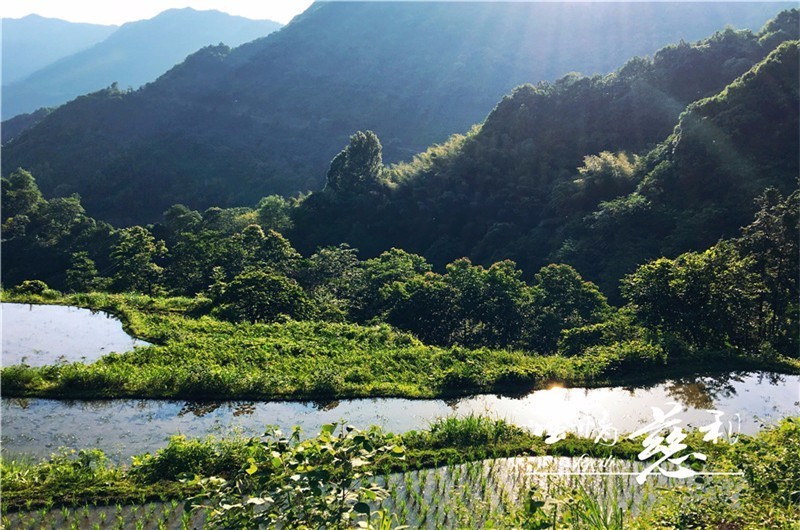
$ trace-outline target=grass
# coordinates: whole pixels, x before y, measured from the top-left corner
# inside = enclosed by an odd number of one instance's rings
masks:
[[[620,448],[620,458],[608,462],[537,458],[482,458],[465,460],[470,453],[491,443],[512,447],[524,440],[554,454],[577,454],[584,446],[580,438],[546,447],[542,439],[504,421],[476,416],[462,420],[444,418],[423,431],[403,435],[407,458],[401,467],[376,465],[375,474],[390,496],[380,504],[394,524],[407,524],[414,528],[531,528],[616,529],[720,528],[742,530],[769,528],[796,528],[800,513],[796,492],[800,486],[800,467],[791,458],[800,442],[800,418],[789,418],[755,436],[745,436],[736,444],[702,444],[699,432],[690,435],[691,449],[705,451],[714,470],[742,469],[744,477],[714,478],[702,483],[658,477],[639,487],[631,476],[591,477],[541,475],[572,469],[632,470],[643,464],[630,459],[636,448]],[[10,528],[115,528],[202,527],[202,514],[195,514],[191,524],[181,500],[194,493],[175,478],[186,472],[231,475],[254,461],[272,457],[252,452],[260,445],[246,440],[188,440],[178,436],[156,454],[139,458],[131,468],[110,467],[99,453],[87,451],[36,464],[3,462],[3,526]],[[46,484],[63,489],[65,479],[77,485],[71,496],[36,497],[36,488]],[[153,496],[151,486],[171,482],[183,487],[169,495]],[[440,453],[435,466],[426,466],[412,454],[424,450]],[[122,491],[117,484],[126,480],[130,487],[129,496],[115,499],[107,491]]]
[[[209,476],[231,477],[251,460],[260,461],[270,457],[263,452],[257,438],[246,437],[191,439],[181,436],[173,436],[165,447],[152,454],[134,456],[130,467],[113,465],[100,450],[89,450],[54,454],[49,460],[39,461],[1,459],[0,471],[3,487],[3,509],[28,510],[42,507],[69,506],[91,499],[102,504],[113,502],[124,503],[183,498],[195,492],[195,487],[184,479]],[[554,444],[546,444],[543,437],[499,419],[474,415],[463,418],[443,418],[432,423],[427,430],[406,432],[402,437],[405,453],[404,460],[378,460],[374,465],[374,473],[386,475],[424,469],[435,470],[442,467],[493,459],[523,456],[610,457],[627,461],[634,460],[642,445],[625,439],[612,446],[597,444],[593,440],[572,435]],[[689,440],[690,446],[709,454],[717,455],[722,448],[701,442],[697,434]]]
[[[128,333],[154,344],[131,352],[107,355],[92,364],[74,363],[43,367],[11,366],[2,369],[0,390],[5,397],[207,399],[299,399],[390,396],[416,398],[442,397],[482,392],[511,392],[541,388],[557,382],[575,386],[604,386],[641,380],[641,373],[694,373],[699,365],[684,362],[674,367],[660,365],[644,369],[641,359],[621,357],[607,348],[596,355],[574,356],[541,356],[519,351],[433,347],[387,325],[368,326],[309,321],[267,324],[229,323],[206,316],[192,318],[193,300],[185,298],[155,298],[142,295],[78,294],[47,299],[3,293],[4,302],[55,303],[106,311],[119,317]],[[792,373],[800,373],[800,362],[781,358],[772,360],[726,359],[726,368],[760,368]],[[708,369],[720,360],[713,358],[700,361]]]

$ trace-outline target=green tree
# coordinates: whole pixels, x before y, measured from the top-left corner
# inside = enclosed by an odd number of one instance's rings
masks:
[[[4,225],[8,220],[20,215],[30,216],[35,210],[44,200],[33,176],[27,171],[20,168],[10,174],[7,178],[3,178],[1,183],[2,193],[2,221]]]
[[[265,322],[272,322],[284,317],[288,317],[300,320],[308,318],[312,315],[313,308],[305,292],[295,281],[275,271],[252,269],[240,273],[226,286],[217,300],[218,307],[215,311],[217,315],[232,321]]]
[[[99,276],[95,263],[89,256],[88,252],[84,251],[80,251],[72,254],[70,267],[66,272],[66,284],[68,289],[74,292],[88,292],[102,288],[105,283]]]
[[[593,283],[584,281],[576,270],[569,265],[559,264],[552,264],[542,268],[535,276],[535,282],[530,303],[526,309],[527,319],[524,342],[529,349],[546,354],[555,353],[562,331],[601,322],[610,316],[611,310],[605,297]]]
[[[382,295],[385,288],[395,282],[406,282],[415,277],[423,275],[431,271],[432,267],[422,256],[412,254],[400,249],[392,248],[376,257],[362,262],[363,274],[362,290],[359,294],[360,302],[357,309],[357,320],[365,321],[381,315],[387,311],[386,301]]]
[[[800,231],[800,191],[796,191],[785,199],[775,188],[769,188],[757,199],[758,211],[753,222],[743,229],[743,234],[739,244],[743,252],[751,257],[751,269],[760,280],[763,287],[758,294],[757,307],[758,339],[762,341],[772,341],[777,349],[785,354],[797,354],[800,346],[797,322],[800,315],[800,292],[798,283],[800,275],[800,249],[797,244]]]
[[[204,291],[213,283],[212,274],[213,269],[218,266],[223,275],[222,280],[231,280],[233,276],[227,277],[221,264],[225,261],[223,257],[226,251],[225,239],[218,234],[209,230],[200,230],[196,232],[186,232],[181,234],[176,243],[171,247],[169,264],[165,271],[165,279],[170,288],[176,292],[191,295]]]
[[[282,234],[287,233],[292,227],[291,213],[292,205],[288,200],[278,195],[271,195],[261,199],[256,208],[259,224],[265,229],[271,229]]]
[[[306,260],[300,272],[301,282],[310,293],[322,316],[327,320],[341,321],[347,319],[351,314],[362,302],[359,296],[363,292],[364,274],[357,256],[359,252],[345,244],[322,248]]]
[[[349,144],[345,149],[335,156],[331,163],[327,174],[326,189],[336,192],[349,192],[356,193],[367,190],[377,183],[382,169],[382,149],[379,139],[372,131],[359,131],[350,137]]]
[[[444,281],[441,275],[430,272],[424,275],[418,275],[405,282],[395,282],[381,289],[381,296],[384,300],[387,308],[386,321],[401,329],[411,332],[424,342],[430,344],[450,344],[459,324],[457,317],[458,292]]]
[[[163,218],[164,226],[170,236],[176,236],[197,226],[202,220],[201,214],[195,210],[191,210],[183,204],[176,204],[167,209],[163,214]]]
[[[463,258],[448,265],[444,281],[458,293],[458,299],[454,309],[457,315],[458,326],[452,340],[459,344],[470,346],[481,346],[504,347],[512,345],[517,341],[522,326],[523,310],[527,296],[527,287],[521,279],[521,274],[514,262],[507,260],[493,264],[489,269],[472,265],[468,259]]]
[[[645,264],[622,280],[622,292],[634,310],[638,319],[648,329],[677,338],[687,349],[726,349],[732,347],[747,347],[750,342],[756,293],[760,283],[758,277],[748,270],[748,265],[731,242],[721,242],[703,253],[686,253],[673,260],[664,258]]]
[[[48,247],[56,247],[65,241],[69,241],[74,236],[95,226],[94,220],[88,218],[78,196],[74,195],[70,197],[59,197],[42,202],[38,208],[30,226],[30,230],[38,245]]]
[[[164,269],[154,262],[167,252],[163,241],[156,241],[148,230],[138,225],[118,231],[116,235],[117,243],[112,247],[110,258],[114,272],[113,279],[113,287],[120,291],[129,291],[144,292],[151,294],[160,281]]]

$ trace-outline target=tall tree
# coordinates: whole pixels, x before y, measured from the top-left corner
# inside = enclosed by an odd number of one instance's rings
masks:
[[[562,331],[600,322],[610,316],[611,310],[605,297],[595,284],[583,280],[578,272],[569,265],[559,264],[552,264],[542,268],[535,276],[532,300],[527,310],[528,320],[524,342],[529,349],[542,353],[555,353]]]
[[[154,288],[160,281],[163,269],[154,262],[167,252],[163,241],[157,241],[147,229],[139,226],[134,226],[118,231],[117,236],[117,243],[113,246],[110,256],[114,272],[113,285],[117,290],[143,292],[152,294]]]
[[[378,182],[382,166],[382,146],[377,136],[371,131],[359,131],[350,137],[348,146],[333,158],[327,176],[326,189],[336,192],[350,192],[355,193],[370,189]]]
[[[800,249],[797,244],[800,231],[800,191],[794,191],[786,200],[775,188],[769,188],[755,201],[759,207],[754,222],[744,228],[740,244],[744,252],[752,256],[752,269],[760,280],[763,286],[758,298],[758,335],[761,340],[771,340],[782,354],[798,353],[798,317],[800,313],[800,291],[798,283],[800,274]]]

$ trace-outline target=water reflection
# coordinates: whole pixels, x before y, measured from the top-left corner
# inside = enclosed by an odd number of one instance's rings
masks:
[[[335,410],[340,404],[340,400],[314,400],[308,403],[315,409],[319,411],[328,411]]]
[[[170,435],[179,433],[199,437],[211,434],[223,436],[238,432],[248,435],[262,435],[267,425],[276,425],[287,432],[297,424],[307,433],[315,434],[323,424],[343,420],[360,427],[376,424],[395,432],[425,428],[436,418],[454,414],[460,416],[476,413],[488,413],[536,431],[575,430],[576,426],[610,424],[621,433],[631,432],[652,421],[652,407],[666,408],[666,403],[679,402],[686,410],[681,416],[684,428],[706,425],[713,419],[707,411],[712,408],[725,412],[725,421],[737,413],[742,417],[742,433],[753,433],[760,429],[763,423],[787,416],[800,414],[798,407],[799,376],[783,376],[765,373],[735,373],[671,380],[644,388],[554,388],[532,392],[518,399],[489,394],[448,400],[416,400],[385,398],[346,400],[327,402],[199,402],[140,400],[64,401],[37,399],[8,399],[2,401],[2,450],[4,454],[31,454],[38,457],[46,456],[63,444],[75,448],[98,446],[125,462],[132,455],[161,448]]]
[[[191,414],[197,417],[202,417],[215,411],[220,408],[223,404],[222,402],[202,402],[193,401],[189,402],[186,402],[178,413],[178,417],[182,417],[188,414]]]
[[[668,395],[676,401],[686,407],[701,409],[711,409],[714,405],[714,399],[707,386],[703,381],[677,381],[665,384],[665,389]]]
[[[77,362],[91,362],[108,353],[129,351],[138,346],[146,346],[147,342],[132,338],[123,330],[121,322],[107,313],[73,307],[63,306],[2,303],[2,365],[8,365],[24,363],[30,366],[39,366]]]

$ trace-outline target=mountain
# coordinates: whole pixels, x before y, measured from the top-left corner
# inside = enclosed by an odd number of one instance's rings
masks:
[[[46,18],[33,14],[18,19],[4,18],[0,20],[2,39],[2,84],[6,85],[23,79],[37,70],[44,67],[57,60],[87,48],[103,40],[117,30],[117,26],[74,23],[58,19]]]
[[[717,94],[690,105],[669,137],[644,157],[635,179],[638,183],[633,191],[597,205],[596,210],[566,234],[571,239],[566,248],[557,253],[609,287],[624,273],[631,272],[638,265],[658,256],[675,256],[687,250],[696,250],[711,246],[720,239],[734,237],[742,226],[747,225],[757,208],[754,200],[770,187],[786,195],[797,189],[800,172],[800,110],[800,63],[798,40],[783,43],[764,60]]]
[[[224,46],[206,47],[153,82],[132,93],[114,87],[78,98],[47,116],[38,124],[4,146],[5,172],[20,166],[32,170],[46,195],[80,193],[89,214],[119,224],[153,221],[170,205],[179,201],[195,208],[249,204],[270,193],[288,194],[321,187],[328,162],[356,129],[372,129],[382,139],[384,159],[394,163],[482,120],[498,99],[522,83],[554,79],[575,70],[589,74],[609,72],[631,56],[649,54],[670,42],[700,38],[727,24],[757,28],[787,4],[747,3],[568,3],[324,2],[315,4],[279,32],[231,50]],[[688,94],[681,103],[667,102],[673,119],[648,141],[657,142],[667,134],[681,108],[699,94]],[[744,65],[726,64],[731,80],[758,59],[749,57]]]
[[[207,45],[222,42],[235,46],[264,36],[282,27],[279,23],[267,20],[252,20],[215,11],[199,11],[186,8],[168,10],[151,19],[124,24],[106,39],[86,49],[65,57],[36,71],[23,79],[6,85],[3,91],[3,117],[10,117],[33,111],[41,107],[60,105],[80,95],[117,83],[122,87],[138,87],[153,80],[190,54]],[[17,53],[15,47],[10,47],[10,55]]]
[[[510,257],[525,270],[535,270],[549,262],[568,262],[612,294],[620,277],[648,259],[709,247],[722,237],[734,237],[755,211],[754,199],[770,186],[788,195],[796,186],[798,171],[798,66],[796,42],[800,19],[797,9],[781,13],[758,34],[728,29],[693,45],[683,43],[663,48],[650,59],[635,58],[608,76],[583,77],[571,74],[551,84],[525,85],[501,100],[481,127],[418,155],[412,162],[386,169],[370,183],[363,183],[365,171],[351,170],[350,181],[363,181],[347,190],[332,185],[304,199],[294,213],[294,229],[289,235],[301,251],[309,253],[319,246],[348,243],[369,257],[393,246],[421,254],[440,266],[464,255],[483,265]]]

